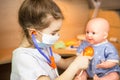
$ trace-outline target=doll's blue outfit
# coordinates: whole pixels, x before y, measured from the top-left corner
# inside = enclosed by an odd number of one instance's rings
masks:
[[[85,47],[90,46],[92,46],[94,49],[94,55],[91,61],[90,62],[89,66],[87,70],[87,72],[90,78],[91,77],[92,77],[96,74],[100,77],[104,76],[111,72],[118,72],[120,75],[120,67],[118,63],[116,66],[115,66],[111,68],[105,69],[100,68],[96,68],[96,65],[101,63],[103,61],[112,61],[120,63],[119,62],[119,58],[120,60],[118,53],[116,49],[110,42],[106,41],[102,43],[96,45],[92,45],[87,42],[88,41],[83,41],[79,47],[78,46],[77,52],[80,53],[82,52],[80,51],[83,51]]]

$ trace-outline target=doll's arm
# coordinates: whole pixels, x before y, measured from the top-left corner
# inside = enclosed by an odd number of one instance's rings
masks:
[[[115,62],[109,61],[103,61],[99,64],[95,66],[98,68],[111,68],[115,66],[115,65],[119,63]]]

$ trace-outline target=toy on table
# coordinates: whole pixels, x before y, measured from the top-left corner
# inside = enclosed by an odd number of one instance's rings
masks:
[[[92,57],[94,54],[94,50],[91,46],[87,46],[83,51],[83,56],[85,56]],[[80,76],[81,76],[84,70],[82,70],[79,75]]]
[[[59,41],[54,44],[54,47],[55,49],[64,49],[68,47],[70,47],[73,48],[73,46],[75,46],[77,44],[78,44],[77,41],[73,41],[72,39],[71,41]],[[72,47],[71,47],[72,46]]]
[[[78,36],[77,34],[77,39],[81,41],[84,40],[86,40],[85,34],[79,34]]]
[[[66,47],[65,43],[63,41],[59,41],[55,43],[54,46],[55,49],[65,49]]]

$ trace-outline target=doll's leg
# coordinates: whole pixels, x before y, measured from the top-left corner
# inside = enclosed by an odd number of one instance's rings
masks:
[[[80,75],[79,76],[80,72],[75,76],[74,80],[87,80],[87,75],[86,71],[82,71],[84,72]]]
[[[120,78],[118,73],[116,72],[113,72],[109,73],[109,74],[105,76],[100,78],[96,75],[94,76],[94,80],[119,80],[119,78]]]

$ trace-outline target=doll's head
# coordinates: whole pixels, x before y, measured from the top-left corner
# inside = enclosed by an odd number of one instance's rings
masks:
[[[86,27],[86,39],[89,43],[94,44],[98,44],[103,42],[106,41],[108,35],[109,29],[109,25],[108,21],[103,18],[93,18],[95,19],[91,19],[88,23]]]

